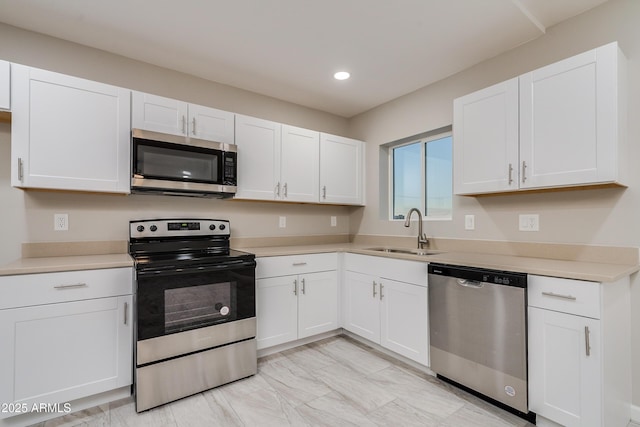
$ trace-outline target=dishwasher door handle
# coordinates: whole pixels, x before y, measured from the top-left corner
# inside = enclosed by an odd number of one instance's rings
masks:
[[[484,283],[479,281],[470,280],[462,279],[456,279],[457,284],[464,287],[479,289],[484,287]]]

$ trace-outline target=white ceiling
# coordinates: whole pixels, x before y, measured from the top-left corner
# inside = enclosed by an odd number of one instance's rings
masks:
[[[179,0],[0,0],[0,22],[82,44],[204,78],[346,117],[350,117],[446,77],[544,34],[546,28],[605,2],[607,0]],[[346,81],[335,81],[332,76],[337,70],[348,70],[353,77]]]

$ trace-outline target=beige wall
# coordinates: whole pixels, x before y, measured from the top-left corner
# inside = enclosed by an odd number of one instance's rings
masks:
[[[234,237],[249,237],[330,234],[348,234],[350,211],[356,208],[295,204],[229,201],[146,195],[123,196],[17,190],[10,186],[10,124],[0,123],[0,244],[0,264],[20,257],[21,243],[51,241],[128,240],[128,221],[134,219],[179,216],[212,217],[230,219]],[[174,98],[212,107],[339,135],[346,135],[348,122],[343,118],[260,95],[114,55],[105,52],[0,24],[0,58],[10,61]],[[69,213],[69,232],[53,232],[53,213]],[[278,228],[278,216],[287,216],[287,228]],[[330,227],[330,216],[337,216],[337,227]]]
[[[640,154],[640,18],[640,0],[612,0],[602,6],[549,29],[544,36],[441,81],[350,119],[350,136],[367,141],[367,208],[351,214],[351,233],[394,235],[416,235],[415,225],[408,229],[403,227],[402,221],[388,221],[380,208],[379,181],[379,145],[447,125],[452,124],[452,102],[454,98],[592,48],[617,40],[628,59],[628,157],[631,173],[627,189],[611,189],[485,197],[454,197],[453,221],[434,221],[425,223],[427,235],[446,238],[572,243],[640,247],[640,227],[637,223],[640,212],[640,168],[636,167]],[[640,407],[640,279],[634,274],[632,287],[634,375],[634,403]],[[540,232],[519,232],[517,219],[519,213],[539,213],[540,219]],[[464,214],[475,214],[475,231],[464,231]]]

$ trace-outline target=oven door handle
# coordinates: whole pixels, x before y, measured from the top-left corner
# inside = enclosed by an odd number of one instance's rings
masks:
[[[182,268],[174,265],[173,266],[159,267],[138,268],[136,272],[138,276],[167,276],[172,275],[193,273],[214,272],[231,271],[246,268],[255,268],[256,264],[255,260],[251,261],[237,260],[239,261],[232,261],[219,264],[209,264],[201,266],[186,266]]]

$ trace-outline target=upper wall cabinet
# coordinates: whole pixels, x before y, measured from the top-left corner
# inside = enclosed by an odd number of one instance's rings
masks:
[[[625,138],[624,77],[626,70],[626,60],[616,43],[611,43],[460,98],[454,100],[454,193],[460,195],[589,185],[618,184],[624,182],[623,169]]]
[[[0,61],[0,110],[10,110],[11,105],[10,102],[10,63],[5,61]]]
[[[132,127],[142,129],[176,135],[187,136],[195,138],[233,144],[234,140],[234,113],[224,111],[145,93],[134,91],[132,95]]]
[[[317,203],[319,195],[319,133],[309,130],[251,117],[238,115],[236,119],[236,143],[238,147],[238,190],[235,199],[274,200]]]
[[[18,187],[103,192],[128,193],[130,186],[130,90],[16,64],[12,64],[12,185]]]
[[[322,133],[320,137],[320,185],[321,189],[320,202],[324,203],[354,205],[364,205],[364,142],[356,140]]]

